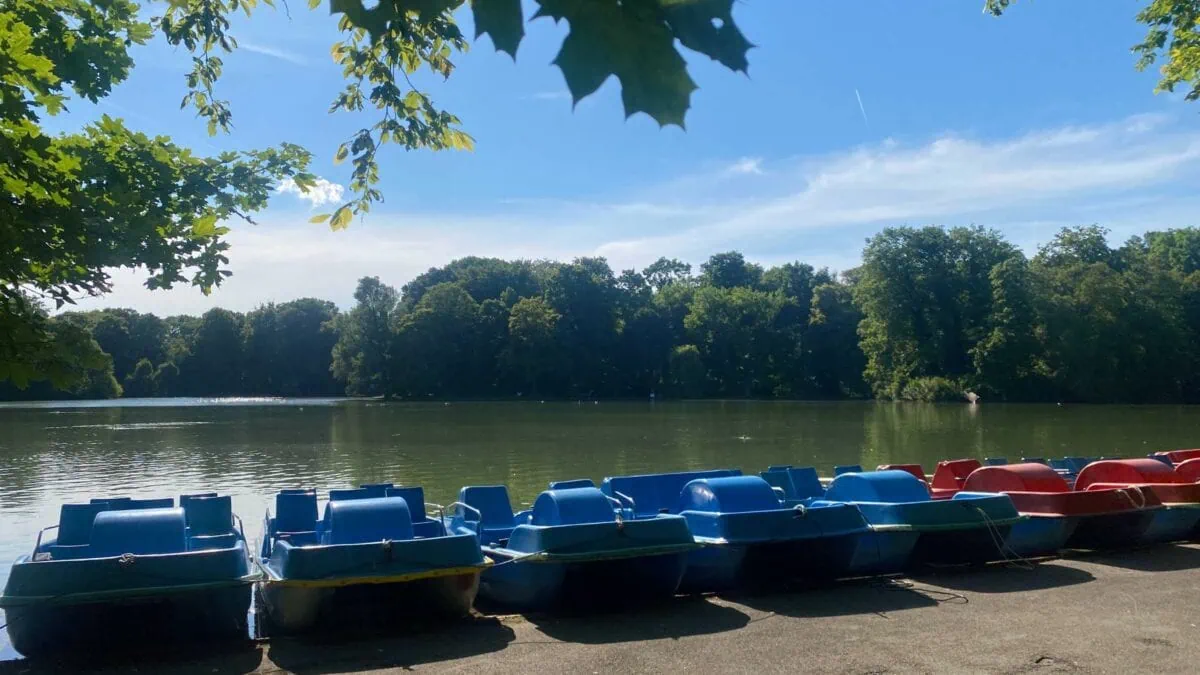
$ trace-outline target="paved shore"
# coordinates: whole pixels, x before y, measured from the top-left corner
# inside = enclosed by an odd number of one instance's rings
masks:
[[[1200,546],[1176,546],[1044,562],[1031,568],[1007,567],[941,571],[898,581],[854,583],[772,594],[680,599],[666,606],[632,613],[574,617],[481,616],[452,627],[402,637],[321,643],[285,640],[204,657],[156,657],[95,667],[95,672],[187,674],[236,673],[399,673],[411,670],[483,673],[717,672],[936,673],[1130,672],[1195,673],[1200,664]],[[11,662],[0,664],[0,673],[77,672],[79,664],[55,667]]]

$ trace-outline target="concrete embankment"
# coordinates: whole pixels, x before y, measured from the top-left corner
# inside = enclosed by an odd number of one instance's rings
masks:
[[[1122,672],[1195,673],[1200,658],[1200,546],[1176,546],[1043,562],[1030,568],[1009,566],[941,571],[901,580],[865,582],[771,594],[681,599],[666,606],[631,613],[572,617],[479,616],[459,625],[402,637],[324,642],[282,640],[219,654],[181,656],[149,655],[135,661],[89,666],[96,672],[183,673],[398,673],[414,670],[481,673],[712,672],[935,673]],[[43,666],[12,662],[0,665],[0,673],[78,672],[81,665]]]

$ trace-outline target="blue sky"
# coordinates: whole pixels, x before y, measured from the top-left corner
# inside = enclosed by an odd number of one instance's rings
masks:
[[[1194,185],[1200,171],[1200,108],[1175,95],[1154,95],[1155,72],[1136,73],[1129,47],[1142,36],[1132,4],[1020,2],[1001,20],[981,13],[982,2],[743,0],[734,17],[754,44],[749,77],[729,72],[700,55],[687,54],[697,83],[687,130],[661,129],[645,115],[624,119],[615,78],[574,110],[553,59],[565,30],[544,18],[530,23],[515,64],[483,38],[460,58],[452,80],[419,79],[442,106],[458,114],[478,144],[474,153],[385,152],[382,168],[385,203],[341,234],[307,222],[312,213],[330,209],[284,191],[278,195],[255,227],[234,223],[231,279],[209,299],[193,289],[147,292],[138,273],[118,271],[113,295],[81,302],[82,307],[129,306],[162,314],[203,311],[214,305],[246,310],[266,301],[316,295],[349,306],[356,278],[374,274],[398,286],[425,269],[465,255],[567,259],[582,255],[606,255],[614,269],[643,266],[663,254],[697,264],[714,252],[737,248],[764,265],[796,260],[843,269],[857,264],[864,239],[888,224],[990,225],[1030,251],[1062,225],[1098,223],[1111,227],[1115,241],[1146,229],[1197,224]],[[264,11],[233,26],[242,49],[228,57],[219,93],[233,102],[235,132],[210,139],[190,111],[178,109],[190,56],[158,42],[136,51],[133,76],[97,107],[79,103],[52,125],[65,130],[106,112],[146,132],[165,133],[203,153],[296,141],[312,150],[329,197],[348,179],[348,166],[332,164],[333,150],[368,119],[325,112],[343,82],[328,53],[338,34],[324,7],[311,12],[292,1],[291,16]],[[474,34],[466,13],[463,32]]]

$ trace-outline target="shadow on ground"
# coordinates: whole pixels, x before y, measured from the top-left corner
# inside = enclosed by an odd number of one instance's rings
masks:
[[[1087,571],[1051,562],[1042,562],[1027,566],[1019,564],[1001,564],[964,568],[949,568],[933,571],[924,571],[913,576],[914,581],[954,590],[981,593],[1007,593],[1048,589],[1073,585],[1094,581],[1095,577]]]
[[[169,649],[155,648],[90,651],[75,658],[59,660],[16,660],[0,662],[0,675],[53,675],[69,673],[98,673],[111,672],[170,673],[174,675],[240,675],[256,671],[262,662],[263,649],[260,645],[248,641],[231,645],[196,645],[185,647],[176,646]]]
[[[1200,547],[1182,545],[1158,545],[1133,550],[1102,552],[1071,552],[1070,557],[1080,561],[1127,569],[1152,572],[1167,571],[1178,571],[1200,568]]]
[[[808,588],[781,589],[771,592],[739,593],[725,596],[730,600],[757,610],[790,617],[803,618],[829,617],[862,614],[878,614],[932,606],[948,601],[965,602],[965,598],[935,591],[930,592],[914,587],[911,583],[897,579],[870,579],[849,581]]]
[[[750,622],[750,617],[735,608],[713,602],[703,597],[679,597],[667,603],[634,610],[616,611],[574,616],[564,613],[531,615],[525,617],[547,636],[560,641],[590,644],[600,644],[678,638],[717,633],[742,628]]]
[[[464,658],[499,651],[505,648],[515,637],[513,630],[495,617],[473,617],[450,625],[432,624],[425,630],[389,636],[376,635],[356,640],[342,633],[336,637],[322,639],[320,635],[272,638],[266,658],[282,670],[303,675],[314,674],[351,672],[389,668],[407,668],[417,665]]]

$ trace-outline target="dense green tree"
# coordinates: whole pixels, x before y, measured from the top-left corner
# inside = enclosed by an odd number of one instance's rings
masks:
[[[821,398],[861,398],[870,394],[862,376],[866,363],[858,341],[858,327],[864,316],[854,303],[850,287],[844,284],[829,282],[817,286],[813,290],[809,315],[810,321],[803,341],[804,369],[811,383],[811,395]]]
[[[691,274],[692,266],[677,259],[661,257],[642,271],[642,275],[655,292],[662,291],[668,284],[685,283],[691,280]]]
[[[799,353],[799,309],[794,300],[778,294],[768,293],[745,287],[727,288],[715,286],[703,286],[696,291],[684,323],[701,354],[708,376],[709,392],[714,395],[740,397],[775,395],[777,387],[784,385],[790,390],[795,384],[787,375]]]
[[[706,385],[706,368],[699,350],[695,345],[686,344],[675,347],[672,351],[669,358],[669,378],[668,385],[670,394],[680,398],[698,398],[704,396]]]
[[[136,366],[130,374],[126,376],[123,382],[123,394],[127,397],[149,397],[155,395],[156,391],[155,378],[155,368],[149,359],[143,358],[137,362]]]
[[[393,394],[404,397],[464,397],[482,393],[491,378],[489,356],[480,349],[480,306],[459,283],[440,283],[428,289],[414,308],[400,318],[391,348],[391,361],[394,371],[392,379]]]
[[[243,315],[223,309],[218,308],[207,311],[201,318],[188,352],[179,363],[181,391],[176,393],[205,397],[234,395],[244,392],[243,373]]]
[[[333,348],[332,371],[335,378],[346,383],[346,394],[369,396],[386,395],[392,392],[390,381],[392,370],[389,362],[393,331],[399,316],[398,309],[399,297],[395,289],[381,282],[378,277],[365,277],[359,280],[354,296],[357,304],[349,312],[339,315],[334,325],[338,338]]]
[[[243,338],[246,363],[244,380],[246,392],[263,395],[308,396],[326,396],[339,394],[342,390],[331,371],[333,347],[337,340],[333,325],[339,312],[333,303],[312,298],[304,298],[284,303],[264,305],[246,315]]]
[[[743,287],[757,288],[763,274],[761,266],[746,262],[741,252],[732,251],[712,255],[706,262],[701,265],[701,272],[700,282],[705,285],[729,289]]]
[[[975,370],[975,387],[982,396],[994,396],[1002,400],[1036,400],[1053,396],[1054,392],[1048,386],[1042,341],[1045,335],[1034,306],[1033,278],[1024,256],[1015,256],[994,266],[989,275],[992,288],[992,306],[983,338],[971,349]]]
[[[503,356],[505,366],[510,374],[508,379],[520,385],[518,394],[532,398],[556,393],[561,381],[562,349],[558,339],[559,333],[558,324],[561,317],[547,301],[539,297],[520,299],[511,309],[508,326],[509,342]]]
[[[615,277],[604,258],[577,258],[573,263],[556,266],[550,273],[545,283],[545,298],[559,316],[557,323],[557,344],[572,357],[564,365],[566,378],[572,395],[582,397],[611,396],[616,392],[613,381],[614,367],[613,359],[618,338],[617,291]]]

